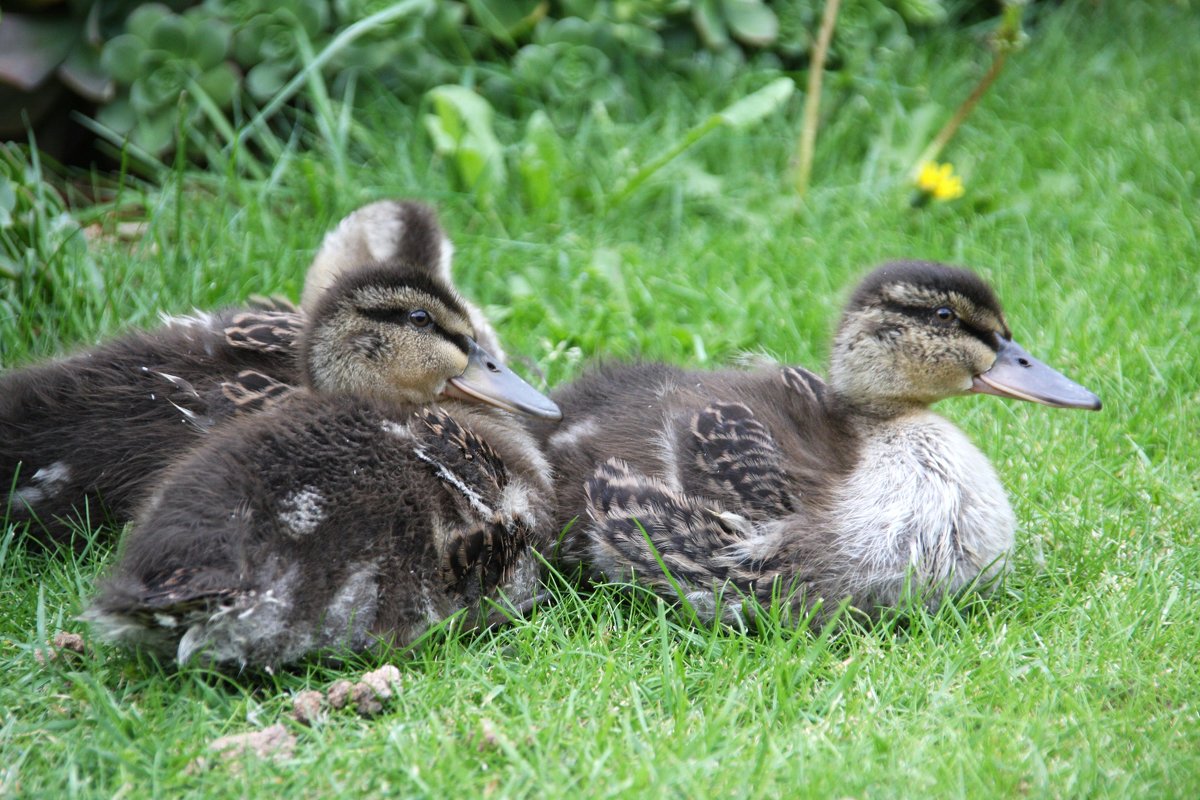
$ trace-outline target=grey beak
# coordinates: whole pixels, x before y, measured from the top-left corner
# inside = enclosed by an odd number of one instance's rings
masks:
[[[509,411],[541,418],[557,420],[562,418],[561,410],[555,403],[531,386],[501,362],[490,355],[473,340],[469,340],[468,365],[462,374],[449,380],[443,394],[448,397],[486,403]]]
[[[975,377],[970,391],[1018,399],[1061,408],[1073,408],[1089,410],[1100,410],[1102,405],[1098,396],[1032,356],[1014,341],[999,337],[1000,345],[995,362],[987,371]]]

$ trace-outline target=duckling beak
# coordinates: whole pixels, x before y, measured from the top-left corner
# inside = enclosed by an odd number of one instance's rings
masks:
[[[443,396],[489,404],[511,412],[524,414],[541,418],[557,420],[562,418],[561,410],[555,403],[530,385],[482,348],[473,340],[469,340],[467,367],[461,375],[449,379]]]
[[[998,336],[1000,345],[995,362],[987,371],[974,377],[971,392],[989,394],[1043,404],[1054,407],[1100,410],[1102,405],[1098,396],[1032,356],[1014,341]]]

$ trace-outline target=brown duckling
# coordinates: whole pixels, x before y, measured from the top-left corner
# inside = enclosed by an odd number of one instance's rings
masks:
[[[341,274],[313,305],[299,346],[305,383],[256,414],[240,416],[207,435],[190,454],[166,470],[137,516],[122,552],[86,614],[105,638],[158,652],[184,662],[196,655],[219,664],[273,667],[328,648],[364,649],[381,640],[403,647],[440,620],[467,608],[470,622],[484,619],[492,603],[520,611],[536,597],[540,571],[534,551],[552,540],[549,516],[553,495],[549,466],[516,412],[551,419],[559,417],[558,408],[478,346],[467,306],[437,274],[395,265],[373,265]]]
[[[264,400],[301,381],[301,365],[297,355],[297,340],[304,314],[286,302],[260,303],[249,308],[165,318],[163,327],[149,332],[134,332],[70,357],[12,371],[0,377],[0,480],[10,521],[33,520],[29,530],[35,541],[68,541],[73,510],[102,505],[117,521],[128,521],[146,485],[218,421],[243,410],[260,408]],[[385,200],[364,206],[343,219],[325,238],[306,277],[305,302],[310,306],[322,295],[319,289],[348,271],[375,262],[398,262],[435,274],[448,283],[452,246],[431,209],[417,202]],[[481,347],[502,359],[495,333],[477,308],[462,300]]]
[[[828,382],[797,366],[700,373],[654,364],[600,367],[553,394],[570,423],[539,432],[559,481],[558,526],[571,524],[560,555],[567,565],[583,563],[594,577],[640,583],[671,599],[682,592],[702,617],[741,621],[745,597],[766,605],[775,597],[790,598],[791,610],[821,621],[845,600],[869,616],[898,604],[911,592],[933,609],[946,594],[991,581],[1005,570],[1017,526],[1003,488],[987,458],[953,425],[928,409],[933,402],[958,394],[987,393],[1064,408],[1100,409],[1098,397],[1037,360],[1016,344],[992,289],[972,272],[935,263],[912,261],[885,264],[869,275],[851,296],[835,336]]]

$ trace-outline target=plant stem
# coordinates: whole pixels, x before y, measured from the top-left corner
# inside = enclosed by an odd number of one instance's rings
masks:
[[[935,160],[998,77],[1010,54],[1024,46],[1025,37],[1022,27],[1024,0],[1006,0],[1000,26],[993,36],[992,42],[996,55],[991,66],[969,95],[921,154],[912,168],[910,177],[915,180],[923,165]]]
[[[996,56],[991,66],[974,89],[921,154],[912,168],[912,175],[914,179],[924,164],[935,161],[940,153],[952,138],[982,97],[992,85],[1000,73],[1010,52],[1002,49]]]
[[[824,8],[821,25],[810,63],[802,131],[799,146],[799,161],[796,178],[796,188],[798,193],[802,198],[806,193],[810,182],[818,122],[821,91],[824,67],[841,0],[828,0]]]

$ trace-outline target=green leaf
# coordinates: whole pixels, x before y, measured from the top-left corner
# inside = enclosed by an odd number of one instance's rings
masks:
[[[131,85],[141,74],[140,58],[146,47],[145,42],[132,34],[122,34],[107,42],[101,53],[100,64],[117,83],[124,85]]]
[[[795,87],[791,78],[778,78],[761,89],[734,103],[690,129],[664,152],[642,167],[616,191],[610,203],[615,206],[621,204],[652,176],[711,132],[721,127],[741,128],[754,123],[781,107],[790,97]]]
[[[140,6],[130,14],[126,27],[128,33],[141,39],[148,44],[151,40],[154,30],[160,21],[173,13],[166,6],[156,3],[149,3]]]
[[[546,15],[549,5],[545,0],[466,0],[473,16],[494,38],[510,46],[514,44],[516,38],[524,34]]]
[[[465,186],[473,190],[480,200],[490,201],[495,193],[507,183],[503,149],[492,128],[493,110],[486,100],[466,87],[454,85],[435,87],[427,95],[435,108],[437,124],[431,127],[427,117],[426,126],[440,152],[451,156],[459,177]]]
[[[295,71],[288,64],[279,62],[265,62],[257,65],[250,70],[246,76],[245,86],[250,95],[261,102],[277,94]]]
[[[169,52],[178,57],[183,57],[187,55],[193,26],[191,22],[180,16],[171,14],[161,18],[152,30],[149,42],[152,47]]]
[[[756,47],[765,47],[773,43],[778,35],[779,23],[775,13],[760,0],[722,0],[722,9],[729,29],[733,36],[742,43]]]
[[[141,118],[134,128],[130,136],[131,140],[136,144],[152,154],[161,154],[170,149],[174,142],[174,114],[169,109],[156,115]]]
[[[196,82],[218,108],[225,109],[230,106],[239,86],[239,74],[228,62],[223,62],[203,73]]]
[[[896,5],[897,9],[906,21],[914,25],[930,26],[940,24],[946,21],[949,13],[940,0],[897,0]]]
[[[793,94],[795,86],[791,78],[783,77],[775,80],[753,93],[728,106],[716,115],[722,123],[737,128],[742,128],[757,122],[779,109]]]
[[[114,82],[101,65],[99,49],[85,41],[80,40],[67,58],[59,68],[58,73],[61,80],[74,91],[80,95],[95,102],[106,102],[112,99],[115,92]]]
[[[725,24],[717,4],[719,0],[696,0],[693,10],[693,24],[704,45],[710,49],[717,50],[723,49],[729,45],[729,39]]]
[[[206,19],[197,23],[192,37],[190,41],[189,54],[197,63],[200,68],[205,70],[210,69],[225,59],[231,45],[231,35],[228,26],[215,19]]]
[[[423,124],[434,145],[435,152],[444,156],[452,156],[457,149],[458,139],[446,130],[440,117],[436,115],[424,115],[422,118]]]
[[[99,110],[96,118],[99,123],[120,134],[129,134],[137,123],[138,115],[127,98],[118,98]]]

